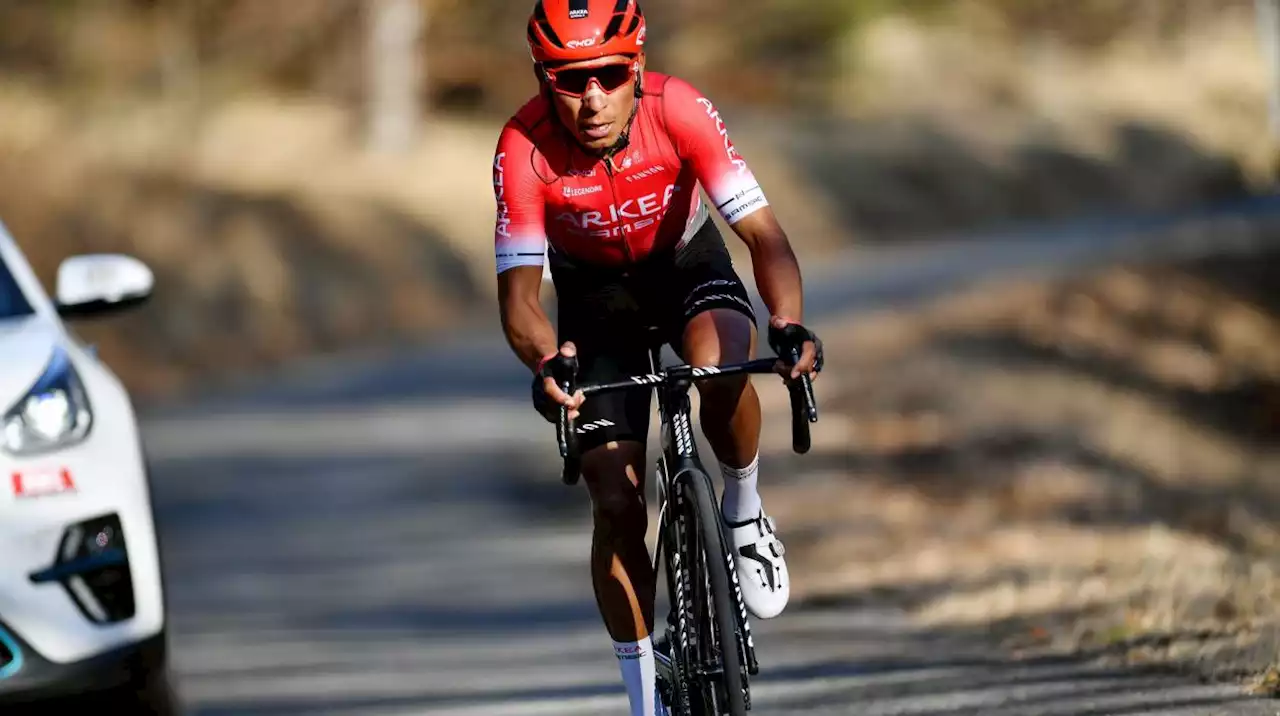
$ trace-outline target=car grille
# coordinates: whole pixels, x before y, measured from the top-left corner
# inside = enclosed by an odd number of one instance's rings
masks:
[[[30,576],[33,583],[56,583],[61,585],[87,619],[98,624],[116,623],[133,617],[135,613],[135,598],[128,558],[121,522],[117,515],[110,514],[70,526],[64,534],[54,563],[48,568]]]

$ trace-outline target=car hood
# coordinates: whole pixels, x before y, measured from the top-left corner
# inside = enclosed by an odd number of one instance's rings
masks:
[[[32,387],[47,366],[55,348],[61,340],[59,331],[37,315],[18,319],[0,320],[0,412],[7,410]]]

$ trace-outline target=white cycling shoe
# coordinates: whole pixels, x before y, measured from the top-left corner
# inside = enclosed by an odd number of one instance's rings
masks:
[[[756,518],[742,522],[731,523],[726,521],[725,525],[734,548],[734,557],[738,579],[745,605],[750,613],[760,619],[773,618],[783,611],[789,600],[790,586],[789,574],[783,556],[785,551],[775,532],[774,522],[761,511]]]

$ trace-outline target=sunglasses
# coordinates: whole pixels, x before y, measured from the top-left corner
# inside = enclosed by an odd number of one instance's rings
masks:
[[[632,81],[635,75],[633,62],[608,64],[594,67],[555,70],[547,70],[552,88],[558,93],[580,99],[587,91],[593,81],[597,83],[603,92],[611,94]]]

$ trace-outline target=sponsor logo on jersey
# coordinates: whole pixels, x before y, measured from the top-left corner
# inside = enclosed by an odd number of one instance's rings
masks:
[[[564,211],[557,215],[556,220],[569,226],[569,231],[576,234],[603,237],[615,236],[647,227],[661,221],[667,210],[675,193],[681,189],[678,185],[670,184],[663,191],[650,193],[634,199],[630,199],[620,204],[610,204],[607,209],[581,212]]]
[[[571,197],[584,196],[601,192],[603,191],[603,186],[599,185],[594,185],[585,187],[577,187],[563,186],[563,195],[566,197]]]
[[[635,182],[658,174],[666,171],[667,167],[663,165],[656,165],[647,168],[625,177],[627,182]]]
[[[509,208],[505,200],[504,179],[504,165],[505,151],[496,155],[493,167],[493,184],[497,203],[496,232],[500,237],[511,238]]]
[[[739,175],[747,174],[748,168],[746,162],[740,156],[729,138],[727,129],[719,113],[710,100],[704,97],[698,97],[697,102],[703,105],[709,118],[715,121],[717,130],[723,139],[724,148],[729,161],[736,166]]]
[[[724,205],[727,210],[723,216],[726,222],[731,222],[737,217],[742,215],[750,209],[766,203],[765,197],[758,185],[753,188],[736,193],[734,197]]]

